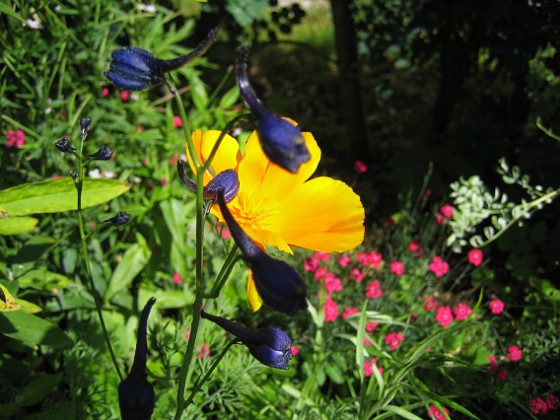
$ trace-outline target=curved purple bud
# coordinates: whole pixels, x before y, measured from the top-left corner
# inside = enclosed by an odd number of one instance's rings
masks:
[[[239,180],[236,172],[232,169],[228,169],[216,175],[203,189],[203,198],[207,200],[216,200],[218,191],[223,189],[224,195],[224,200],[228,203],[236,196],[239,190]],[[177,169],[179,177],[186,186],[194,192],[196,192],[197,187],[196,183],[186,176],[184,168],[185,164],[183,161],[177,161]]]
[[[206,37],[193,51],[186,55],[169,60],[164,60],[156,58],[153,54],[143,49],[135,47],[127,47],[115,50],[111,55],[112,59],[110,65],[110,69],[104,74],[108,79],[119,88],[133,91],[146,89],[159,84],[165,81],[164,73],[175,70],[192,61],[207,51],[215,39],[218,33],[218,27],[211,30]]]
[[[248,48],[242,48],[236,62],[236,75],[238,84],[242,98],[255,116],[257,125],[257,130],[262,148],[265,153],[270,160],[285,169],[293,173],[297,173],[301,164],[310,160],[310,154],[306,146],[302,135],[300,129],[279,116],[268,111],[256,95],[249,82],[247,71],[247,66]]]
[[[252,355],[263,364],[270,367],[280,369],[289,369],[289,361],[292,359],[291,349],[291,338],[282,330],[275,327],[267,327],[257,330],[252,329],[232,321],[201,311],[201,317],[210,320],[237,337],[240,341],[248,347]]]
[[[259,248],[240,227],[231,214],[225,202],[223,193],[219,190],[217,197],[222,214],[236,243],[243,253],[243,258],[251,269],[256,288],[264,303],[271,308],[290,315],[295,314],[298,310],[307,308],[305,283],[297,272],[285,262],[270,257]]]
[[[121,416],[123,420],[137,420],[150,419],[155,405],[155,396],[153,387],[151,383],[147,381],[146,367],[147,353],[147,322],[151,309],[155,302],[155,298],[151,298],[146,304],[142,311],[139,322],[137,337],[137,342],[133,364],[129,374],[119,385],[118,391]]]

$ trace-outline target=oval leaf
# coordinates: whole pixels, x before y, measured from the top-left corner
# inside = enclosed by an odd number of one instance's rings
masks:
[[[71,344],[72,342],[68,336],[60,329],[55,325],[48,321],[31,314],[19,310],[12,312],[4,312],[0,313],[0,332],[10,337],[32,345],[45,345],[55,347],[63,347]]]
[[[0,219],[0,235],[15,235],[29,232],[33,230],[37,225],[39,221],[38,219],[31,217],[4,217]]]
[[[77,210],[77,192],[72,177],[58,178],[39,182],[24,184],[0,191],[0,205],[10,217],[42,213],[52,213]],[[117,180],[109,179],[86,179],[84,182],[82,208],[86,208],[107,202],[112,199],[119,196],[130,189],[130,185]]]

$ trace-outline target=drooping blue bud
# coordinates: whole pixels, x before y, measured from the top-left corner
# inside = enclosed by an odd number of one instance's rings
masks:
[[[131,215],[125,212],[122,211],[118,213],[112,218],[105,220],[104,223],[112,224],[116,226],[121,226],[127,223],[131,220]]]
[[[99,149],[96,153],[89,155],[87,157],[92,160],[96,160],[105,161],[110,160],[114,151],[113,149],[107,146],[103,146],[103,147]]]
[[[220,209],[233,237],[243,254],[243,258],[251,269],[256,288],[264,303],[274,309],[292,316],[299,310],[307,307],[305,283],[297,272],[286,262],[270,257],[257,246],[241,228],[235,220],[227,207],[222,190],[217,192],[217,198]]]
[[[299,128],[290,123],[279,116],[268,111],[260,100],[256,95],[249,82],[247,71],[247,64],[248,48],[242,48],[236,62],[236,74],[241,96],[256,118],[257,130],[262,148],[265,153],[270,160],[285,169],[293,173],[297,173],[301,164],[310,160],[310,154],[305,144],[305,141]]]
[[[113,51],[111,56],[112,58],[109,71],[105,72],[105,76],[114,84],[121,89],[130,90],[143,90],[159,84],[165,81],[164,73],[175,70],[190,62],[207,51],[215,39],[218,33],[218,28],[213,28],[202,42],[192,51],[188,54],[171,60],[162,60],[157,58],[151,53],[143,49],[135,47],[126,47]]]
[[[242,343],[248,347],[252,355],[263,364],[272,368],[281,369],[289,369],[289,361],[292,359],[291,349],[291,338],[282,330],[275,327],[267,327],[257,330],[252,329],[232,321],[201,311],[202,318],[209,319],[227,331],[235,335]]]
[[[223,189],[225,202],[229,203],[237,194],[239,190],[239,180],[236,172],[231,169],[227,169],[216,175],[203,189],[203,198],[206,200],[216,200],[218,191]],[[194,192],[196,192],[196,183],[186,176],[184,169],[185,162],[177,161],[177,167],[178,175],[185,185]]]
[[[59,151],[63,153],[74,154],[74,153],[76,149],[72,146],[70,142],[66,136],[65,136],[61,138],[63,139],[58,140],[55,144],[55,146]]]
[[[147,322],[151,309],[155,302],[155,298],[151,298],[146,304],[142,311],[139,322],[137,338],[137,342],[133,364],[128,377],[121,381],[118,388],[120,413],[123,420],[150,420],[155,404],[155,396],[153,387],[151,383],[147,381],[146,365],[147,355]]]
[[[90,131],[92,119],[89,117],[82,117],[80,120],[80,127],[81,135],[82,139],[85,139]]]

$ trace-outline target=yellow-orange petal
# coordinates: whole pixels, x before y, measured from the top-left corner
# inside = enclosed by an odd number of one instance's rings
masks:
[[[239,158],[239,146],[236,140],[226,133],[210,165],[217,174],[227,169],[236,169]],[[221,133],[219,130],[210,130],[203,132],[200,130],[195,130],[192,134],[192,138],[199,161],[204,164],[209,156]],[[204,175],[204,186],[213,178],[211,171],[207,170]],[[192,171],[196,174],[194,163],[187,148],[187,158]]]
[[[282,199],[292,191],[297,185],[302,183],[308,179],[315,171],[321,158],[321,151],[318,146],[316,141],[311,133],[307,132],[302,133],[306,145],[311,156],[309,161],[301,165],[298,173],[294,174],[271,162],[265,154],[262,148],[256,130],[250,136],[246,144],[244,154],[242,160],[240,161],[238,173],[241,187],[252,194],[266,194],[276,199]]]
[[[248,272],[247,291],[247,295],[249,304],[253,312],[258,311],[261,307],[263,303],[262,299],[258,293],[253,278],[251,269]]]
[[[364,240],[364,224],[365,212],[359,196],[346,183],[327,177],[318,177],[298,186],[283,202],[280,211],[281,216],[278,222],[278,234],[291,245],[323,252],[343,252],[355,248]]]

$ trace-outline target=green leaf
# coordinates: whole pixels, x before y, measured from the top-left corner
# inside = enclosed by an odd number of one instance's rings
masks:
[[[31,288],[53,292],[57,289],[65,289],[72,286],[78,286],[67,277],[63,275],[49,271],[43,267],[28,271],[16,279],[21,288]]]
[[[77,192],[72,178],[65,177],[57,179],[25,184],[0,191],[0,205],[9,217],[22,216],[40,213],[52,213],[77,210]],[[117,180],[107,179],[86,179],[84,182],[82,208],[86,208],[107,202],[129,190],[131,186]]]
[[[7,5],[3,3],[0,3],[0,13],[2,13],[12,17],[18,19],[21,23],[26,24],[26,23],[23,17],[15,12],[12,8]]]
[[[392,405],[387,405],[384,409],[401,417],[412,420],[422,420],[422,418],[417,416],[411,412],[401,407],[396,406]]]
[[[0,313],[0,333],[4,334],[14,339],[33,345],[45,345],[55,347],[62,347],[72,344],[70,338],[60,329],[55,325],[48,321],[20,310],[12,312],[4,312]]]
[[[56,374],[44,374],[33,378],[16,396],[16,401],[20,407],[30,406],[38,403],[44,400],[46,396],[56,389],[62,378],[62,373],[58,373]]]
[[[209,100],[207,91],[205,86],[201,79],[194,73],[189,74],[189,82],[191,89],[191,93],[192,99],[196,108],[201,111],[206,111]]]
[[[238,86],[236,85],[233,87],[224,94],[220,101],[219,106],[220,108],[225,109],[231,109],[238,101],[240,96],[240,92]]]
[[[39,221],[38,219],[31,217],[4,217],[0,219],[0,235],[15,235],[30,232],[35,228]]]
[[[134,279],[144,268],[148,262],[152,253],[145,240],[141,234],[137,234],[136,237],[138,242],[128,248],[119,264],[114,271],[105,294],[105,301],[107,302],[111,300],[118,292],[127,288]]]

